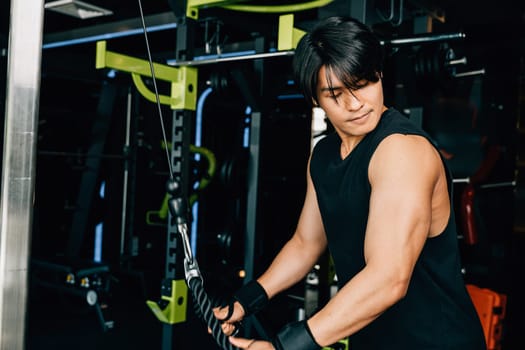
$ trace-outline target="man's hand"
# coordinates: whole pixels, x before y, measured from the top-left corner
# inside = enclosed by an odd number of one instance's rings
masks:
[[[273,350],[275,349],[271,343],[267,341],[263,341],[259,340],[242,338],[233,337],[229,337],[229,339],[230,343],[237,347],[241,349],[256,350]]]
[[[214,314],[217,319],[222,322],[222,330],[225,334],[229,336],[233,334],[237,329],[236,323],[240,322],[245,316],[245,312],[241,304],[237,301],[233,303],[233,311],[230,316],[231,309],[230,311],[229,307],[231,306],[217,307],[213,309]]]

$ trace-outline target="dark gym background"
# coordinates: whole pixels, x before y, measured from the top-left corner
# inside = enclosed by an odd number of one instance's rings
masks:
[[[27,349],[161,349],[166,341],[163,325],[146,305],[147,300],[159,301],[166,260],[166,221],[161,212],[169,172],[157,106],[138,94],[128,73],[95,68],[95,41],[70,42],[66,40],[107,34],[109,50],[147,60],[146,44],[142,32],[118,37],[122,24],[139,20],[138,2],[121,0],[89,0],[93,4],[112,10],[112,15],[84,20],[45,10],[39,116],[37,170],[28,313]],[[502,350],[524,349],[525,308],[521,283],[525,268],[524,145],[523,102],[525,98],[525,4],[511,1],[363,0],[337,0],[325,7],[296,13],[295,26],[307,30],[318,18],[365,9],[365,18],[383,40],[386,54],[384,77],[387,105],[398,109],[428,130],[449,157],[457,181],[454,190],[466,282],[507,295],[507,310],[503,321]],[[312,138],[311,116],[294,84],[291,74],[291,56],[219,63],[199,66],[198,98],[202,98],[201,125],[194,119],[190,128],[192,142],[196,141],[196,130],[201,129],[201,145],[214,154],[216,170],[208,179],[209,163],[204,157],[189,162],[191,184],[204,178],[211,182],[200,191],[191,191],[198,199],[196,251],[207,289],[218,301],[228,297],[242,282],[246,228],[250,223],[249,212],[257,212],[254,275],[260,274],[293,231],[301,207],[305,185],[305,169]],[[276,47],[278,14],[244,13],[217,8],[201,9],[194,37],[195,56],[204,56],[207,44],[215,54],[217,44],[226,54],[245,51],[272,52]],[[57,278],[49,266],[98,266],[103,309],[99,313],[81,298],[42,284],[43,280]],[[294,318],[303,304],[304,288],[313,288],[302,284],[275,300],[258,319],[269,334]],[[195,315],[189,302],[186,322],[173,326],[173,349],[216,349],[215,344]],[[177,46],[177,29],[169,28],[149,33],[149,43],[154,62],[170,64]],[[179,11],[182,1],[143,1],[144,14],[167,25]],[[6,81],[10,1],[0,3],[0,81]],[[254,108],[261,112],[257,182],[248,173]],[[464,38],[422,43],[396,44],[396,39],[420,37],[432,23],[432,35],[464,33]],[[172,110],[162,106],[163,121],[171,143]],[[0,84],[0,111],[5,109],[5,84]],[[291,1],[252,1],[267,5],[300,3]],[[248,191],[257,190],[256,204],[250,202]],[[473,212],[466,218],[465,203],[472,203]],[[169,87],[160,82],[159,89],[164,93]],[[111,329],[104,329],[104,321],[113,323]],[[97,232],[101,232],[102,244],[97,244]],[[465,224],[475,222],[475,232]]]

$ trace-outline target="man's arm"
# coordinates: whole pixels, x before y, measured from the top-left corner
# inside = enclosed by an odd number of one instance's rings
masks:
[[[269,298],[270,298],[299,282],[312,268],[326,248],[327,244],[326,238],[318,205],[314,187],[310,175],[308,163],[307,180],[307,189],[304,204],[300,215],[295,233],[292,237],[284,246],[275,258],[270,266],[258,280],[265,290]]]
[[[261,276],[257,281],[264,290],[268,298],[271,298],[277,294],[291,287],[305,277],[312,268],[326,248],[327,244],[324,230],[318,206],[314,187],[310,177],[309,168],[308,163],[307,180],[307,187],[305,199],[301,214],[299,218],[297,227],[293,236],[284,246],[277,255],[268,269]],[[231,315],[229,315],[229,306],[214,309],[215,315],[218,319],[228,321],[223,323],[223,331],[227,334],[231,334],[236,328],[233,323],[240,321],[244,317],[246,312],[239,301],[236,301]]]
[[[308,325],[317,343],[324,347],[356,332],[371,322],[406,294],[413,269],[429,233],[432,209],[432,199],[438,179],[442,176],[442,164],[438,154],[428,141],[419,136],[394,134],[388,137],[378,147],[369,165],[369,178],[372,189],[369,215],[365,239],[364,252],[366,267],[353,278],[329,301],[325,307],[308,320]]]

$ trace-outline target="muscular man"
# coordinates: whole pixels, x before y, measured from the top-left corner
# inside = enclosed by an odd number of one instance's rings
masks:
[[[337,294],[321,309],[307,320],[286,325],[271,342],[231,337],[230,341],[239,348],[254,350],[272,349],[297,350],[319,349],[349,336],[351,350],[413,350],[438,349],[485,350],[486,346],[480,322],[465,286],[461,271],[456,229],[451,199],[451,178],[439,153],[426,134],[397,111],[384,105],[382,81],[382,46],[367,26],[351,18],[334,17],[323,20],[309,33],[302,38],[295,53],[294,70],[307,102],[321,107],[336,131],[318,142],[309,160],[306,198],[295,233],[278,254],[268,269],[255,281],[251,281],[236,294],[234,306],[215,309],[215,316],[223,322],[224,333],[231,334],[235,322],[264,306],[266,301],[304,278],[327,247],[334,260],[339,286]]]

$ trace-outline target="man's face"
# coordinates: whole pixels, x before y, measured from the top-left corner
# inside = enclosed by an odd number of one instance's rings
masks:
[[[336,130],[342,139],[346,137],[363,137],[376,127],[382,114],[385,109],[383,91],[381,80],[374,82],[367,82],[361,88],[354,90],[347,89],[341,81],[331,71],[330,76],[332,86],[331,90],[326,75],[326,69],[323,65],[319,72],[318,79],[317,94],[319,105],[325,112]]]

